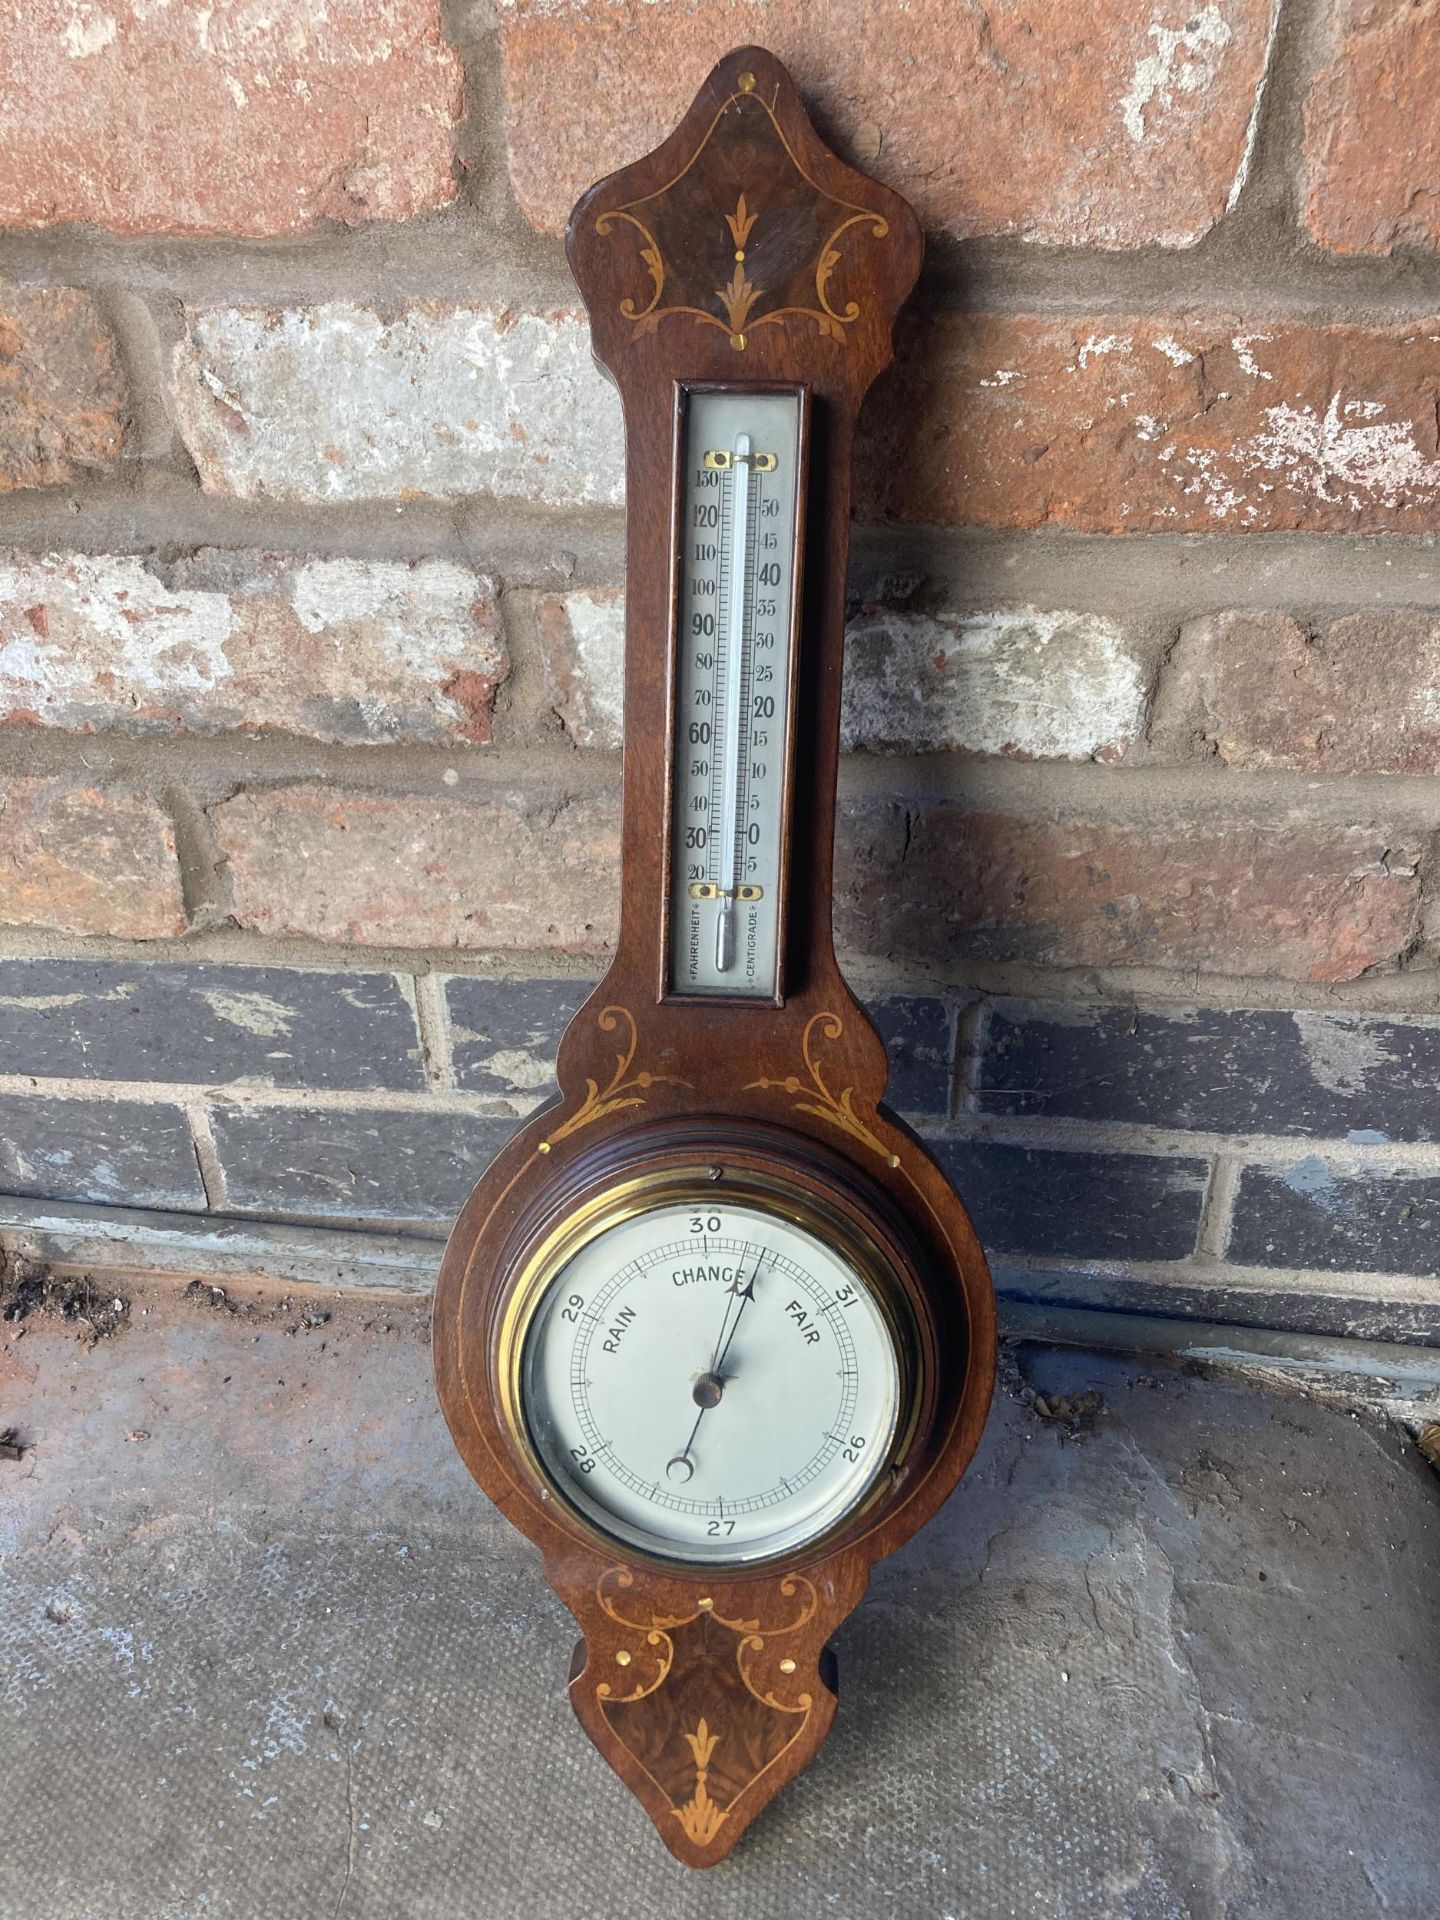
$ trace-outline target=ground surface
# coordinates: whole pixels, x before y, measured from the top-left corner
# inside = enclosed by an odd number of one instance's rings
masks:
[[[1089,1356],[1028,1353],[997,1404],[976,1468],[939,1520],[885,1568],[840,1639],[842,1713],[820,1760],[762,1817],[730,1862],[701,1877],[678,1868],[573,1722],[563,1688],[574,1631],[540,1579],[533,1551],[492,1514],[454,1457],[432,1400],[422,1312],[413,1304],[251,1296],[248,1305],[142,1293],[106,1339],[39,1310],[0,1329],[0,1427],[15,1426],[23,1455],[0,1462],[0,1914],[28,1920],[448,1920],[860,1916],[968,1920],[1292,1916],[1432,1920],[1440,1903],[1440,1484],[1402,1436],[1317,1404]],[[1105,1404],[1078,1436],[1051,1402],[1092,1390]]]

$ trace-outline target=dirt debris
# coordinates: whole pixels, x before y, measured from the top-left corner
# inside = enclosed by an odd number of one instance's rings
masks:
[[[1025,1397],[1031,1408],[1044,1423],[1064,1429],[1066,1437],[1076,1438],[1093,1431],[1107,1411],[1106,1402],[1099,1390],[1089,1389],[1077,1394],[1042,1394],[1032,1389]]]
[[[253,1312],[253,1304],[247,1301],[233,1299],[224,1286],[195,1279],[186,1286],[182,1296],[185,1300],[198,1305],[207,1305],[216,1310],[236,1315]]]
[[[35,1314],[48,1314],[76,1324],[78,1336],[90,1347],[113,1336],[130,1324],[130,1301],[111,1285],[101,1286],[88,1277],[52,1275],[30,1261],[12,1258],[0,1274],[0,1320],[20,1326]]]
[[[1018,1356],[1008,1344],[1002,1344],[998,1364],[998,1381],[1001,1388],[1022,1404],[1028,1406],[1043,1423],[1059,1430],[1061,1441],[1081,1439],[1095,1430],[1109,1412],[1103,1395],[1094,1388],[1075,1393],[1047,1393],[1035,1387],[1026,1377]]]

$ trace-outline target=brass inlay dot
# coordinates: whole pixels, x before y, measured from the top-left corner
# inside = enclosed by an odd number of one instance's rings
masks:
[[[737,262],[743,262],[746,256],[743,249],[737,249],[734,254],[734,257]]]
[[[705,1597],[698,1600],[698,1605],[701,1610],[712,1610],[715,1604],[712,1597]]]
[[[739,75],[738,84],[741,91],[747,93],[752,92],[756,84],[755,75],[747,71]]]
[[[729,343],[736,351],[744,351],[746,346],[746,336],[742,333],[734,333],[729,336]]]
[[[628,1666],[631,1662],[632,1657],[629,1651],[622,1649],[616,1652],[615,1659],[617,1664],[622,1667]]]
[[[788,1674],[793,1673],[796,1669],[796,1663],[794,1659],[788,1657],[779,1662],[781,1672]]]

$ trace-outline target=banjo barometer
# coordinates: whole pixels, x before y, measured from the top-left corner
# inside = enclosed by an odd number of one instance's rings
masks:
[[[581,1626],[569,1687],[578,1718],[683,1863],[712,1865],[822,1743],[837,1706],[829,1636],[861,1600],[872,1564],[907,1540],[952,1491],[976,1446],[992,1389],[995,1317],[986,1266],[962,1205],[917,1139],[882,1105],[886,1052],[838,970],[831,934],[831,879],[852,448],[858,404],[891,355],[891,327],[921,262],[919,224],[899,196],[844,165],[820,143],[782,66],[753,47],[720,62],[676,131],[651,155],[598,183],[575,207],[566,241],[600,361],[620,387],[626,426],[628,509],[622,919],[613,964],[560,1043],[557,1099],[525,1124],[477,1184],[450,1236],[436,1295],[435,1356],[441,1403],[457,1446],[485,1493],[541,1550],[547,1579]]]

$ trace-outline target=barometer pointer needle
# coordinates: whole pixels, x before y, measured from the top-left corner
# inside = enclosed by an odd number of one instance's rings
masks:
[[[732,1280],[726,1290],[726,1303],[721,1327],[712,1355],[712,1359],[708,1372],[711,1376],[717,1373],[730,1321],[731,1306],[734,1299],[738,1297],[742,1298],[742,1311],[745,1291]],[[759,1260],[749,1284],[753,1288],[754,1276],[758,1274]],[[763,1251],[759,1258],[763,1260]]]
[[[755,1282],[766,1254],[762,1250],[747,1285],[740,1291],[740,1306],[722,1347],[717,1354],[712,1365],[711,1375],[723,1384],[722,1369],[746,1307],[754,1298]]]
[[[754,1286],[766,1253],[762,1249],[746,1286],[738,1291],[740,1306],[732,1324],[729,1320],[731,1298],[738,1294],[733,1282],[727,1294],[726,1310],[719,1341],[710,1367],[696,1384],[696,1398],[700,1400],[698,1415],[684,1448],[667,1463],[667,1468],[683,1461],[690,1466],[689,1457],[702,1420],[711,1406],[718,1403],[724,1386],[719,1373],[732,1343],[746,1307],[754,1297]],[[704,1399],[699,1399],[702,1388],[709,1388]]]

